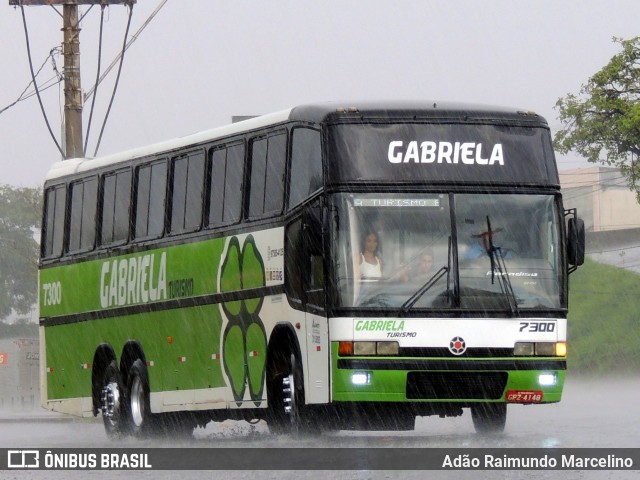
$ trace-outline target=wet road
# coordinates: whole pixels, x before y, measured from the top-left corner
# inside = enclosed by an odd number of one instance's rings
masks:
[[[435,417],[417,418],[415,432],[353,432],[343,431],[312,438],[295,439],[271,435],[263,422],[253,425],[243,422],[210,423],[205,429],[197,429],[192,439],[159,439],[139,441],[132,439],[116,444],[107,439],[100,420],[60,420],[48,416],[25,420],[19,416],[4,415],[0,420],[0,448],[53,448],[76,447],[88,448],[176,446],[213,448],[223,446],[250,447],[346,447],[499,448],[528,447],[553,448],[640,447],[640,409],[637,404],[640,393],[640,378],[613,380],[578,379],[570,378],[567,383],[562,403],[552,405],[528,406],[510,405],[505,434],[493,437],[483,437],[475,434],[468,409],[462,417],[442,419]],[[370,479],[425,478],[425,472],[355,471],[337,473],[317,472],[253,472],[241,471],[213,472],[75,472],[24,472],[0,471],[1,479],[36,479],[53,478],[66,479],[97,478],[194,479],[205,478],[230,480],[244,478],[345,478]],[[429,478],[520,478],[525,479],[556,478],[590,478],[640,479],[640,472],[593,471],[579,472],[530,471],[440,472],[435,471],[428,474]]]

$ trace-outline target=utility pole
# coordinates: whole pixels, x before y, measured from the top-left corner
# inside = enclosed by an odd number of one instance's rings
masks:
[[[82,112],[83,108],[80,66],[80,47],[79,36],[80,32],[78,10],[78,5],[102,5],[123,4],[132,5],[137,0],[9,0],[9,5],[20,6],[63,5],[63,45],[64,67],[63,73],[65,98],[64,115],[64,129],[65,133],[64,152],[65,159],[83,157],[83,141]]]

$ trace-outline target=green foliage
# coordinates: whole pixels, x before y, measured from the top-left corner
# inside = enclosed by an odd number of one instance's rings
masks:
[[[578,95],[571,94],[559,99],[556,105],[563,128],[555,135],[554,146],[561,153],[576,151],[591,162],[602,162],[619,168],[640,202],[640,37],[625,40],[614,37],[613,41],[622,47],[622,51],[613,57],[608,64],[590,78],[586,84],[582,86]]]
[[[41,200],[42,196],[40,190],[28,188],[16,188],[6,185],[0,185],[0,319],[5,318],[10,315],[12,309],[21,314],[28,313],[32,305],[37,302],[37,274],[38,244],[35,238],[39,235],[41,212]]]
[[[570,276],[570,290],[568,343],[569,349],[568,366],[569,372],[614,374],[640,371],[640,329],[638,323],[640,308],[640,276],[627,270],[597,263],[586,258],[585,264]]]
[[[38,338],[38,324],[28,323],[25,319],[21,319],[13,324],[7,324],[0,321],[0,339],[13,338]]]

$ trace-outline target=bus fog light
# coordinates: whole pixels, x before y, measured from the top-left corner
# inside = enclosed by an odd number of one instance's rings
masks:
[[[555,373],[541,373],[538,378],[538,383],[542,386],[555,386],[557,382],[557,378]]]
[[[377,354],[382,356],[395,355],[399,355],[399,346],[398,342],[392,341],[394,342],[379,341],[381,342],[377,342]]]
[[[354,355],[376,355],[376,342],[354,342]]]
[[[547,342],[535,342],[535,356],[555,356],[555,343]]]
[[[514,356],[534,356],[534,344],[531,342],[516,342],[514,348]]]
[[[366,385],[370,384],[371,377],[371,373],[369,372],[357,372],[353,373],[351,378],[352,384],[357,385]]]

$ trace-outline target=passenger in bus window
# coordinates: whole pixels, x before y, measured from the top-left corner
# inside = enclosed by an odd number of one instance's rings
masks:
[[[402,275],[402,280],[406,282],[424,283],[431,278],[433,266],[433,254],[429,251],[420,254],[413,265],[406,267]]]
[[[363,238],[359,264],[361,280],[379,280],[382,276],[382,263],[378,256],[378,235],[374,232],[367,232]]]

